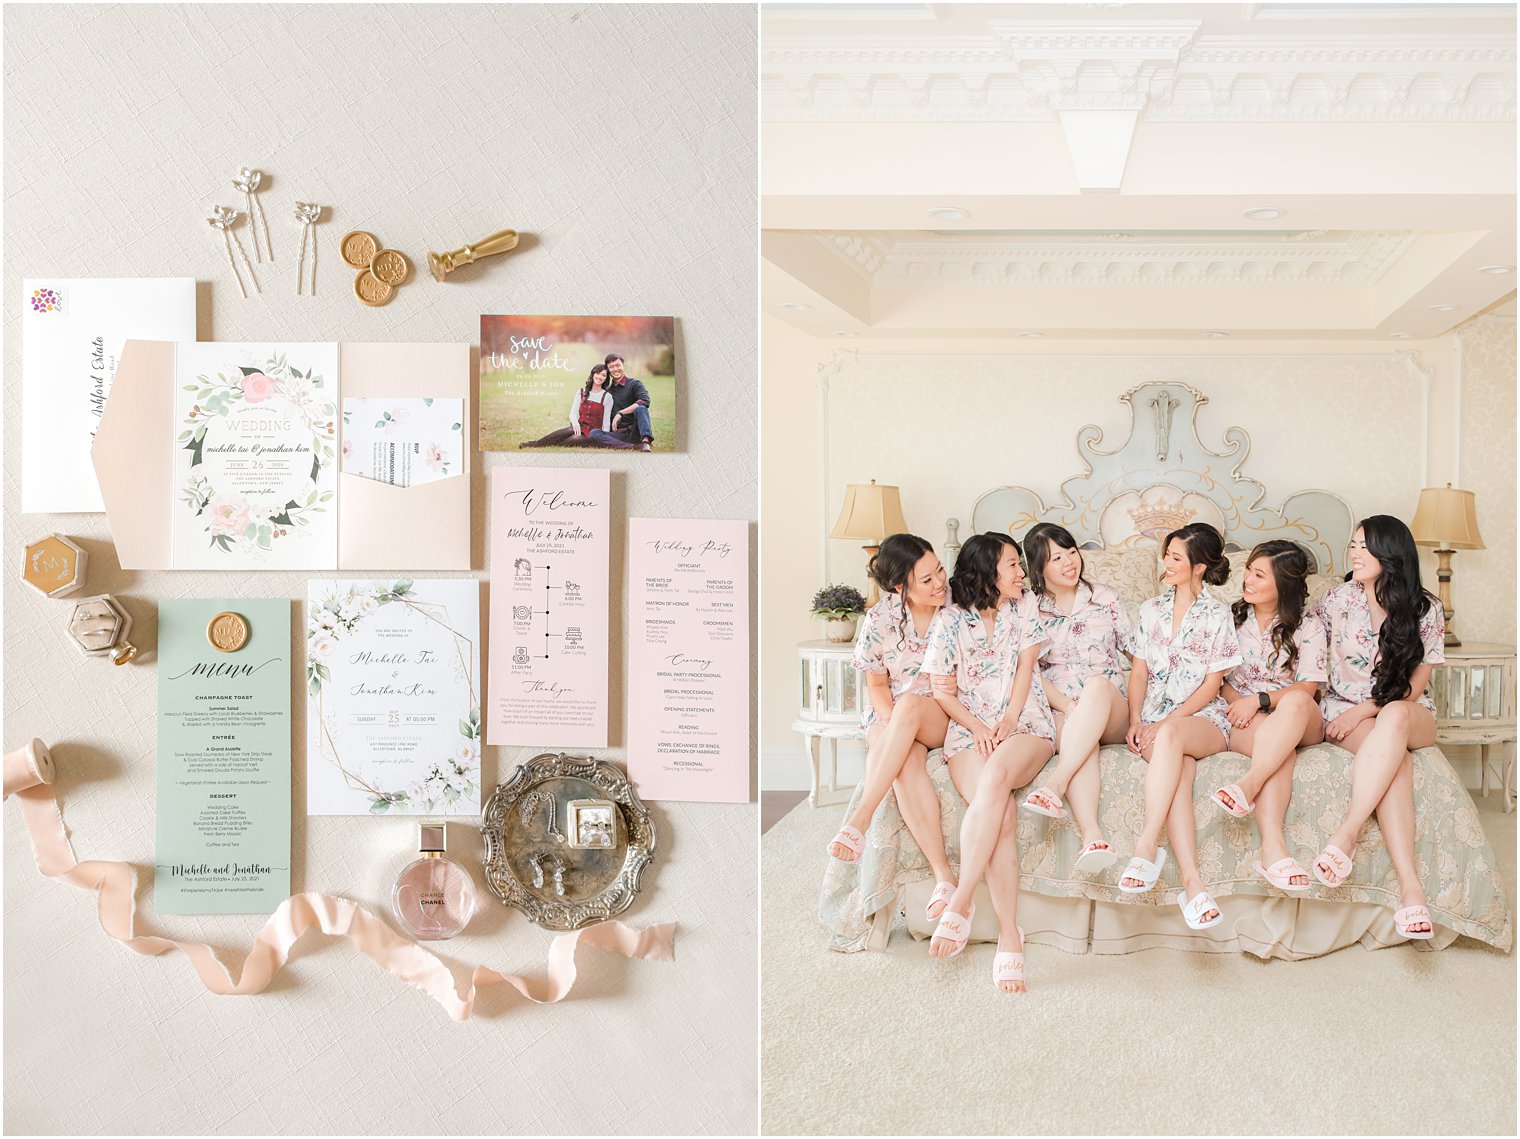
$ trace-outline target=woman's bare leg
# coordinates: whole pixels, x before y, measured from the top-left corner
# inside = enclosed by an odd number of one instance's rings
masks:
[[[1282,696],[1275,710],[1264,716],[1259,715],[1247,728],[1232,730],[1230,747],[1249,756],[1251,761],[1247,772],[1237,781],[1248,802],[1254,802],[1262,788],[1283,763],[1294,754],[1311,722],[1322,722],[1318,705],[1311,696],[1301,690],[1294,690]]]
[[[1348,735],[1342,746],[1354,753],[1351,800],[1347,813],[1328,841],[1349,854],[1367,820],[1385,796],[1408,756],[1410,745],[1415,710],[1424,714],[1420,721],[1422,727],[1427,720],[1433,729],[1434,721],[1427,710],[1409,701],[1395,701],[1383,707],[1372,720],[1363,722]]]
[[[1128,723],[1128,705],[1111,681],[1099,676],[1090,678],[1070,714],[1057,719],[1057,734],[1060,762],[1046,785],[1064,798],[1085,844],[1104,839],[1097,815],[1101,788],[1098,754],[1102,741],[1123,741]]]
[[[1406,751],[1395,777],[1376,809],[1377,820],[1391,860],[1400,879],[1402,904],[1406,907],[1425,903],[1427,899],[1417,872],[1414,853],[1415,811],[1413,788],[1413,755]],[[1428,746],[1435,741],[1435,722],[1430,710],[1412,703],[1410,714],[1410,737],[1408,742],[1411,749]],[[1431,928],[1428,922],[1415,922],[1410,927],[1413,932],[1427,932]]]
[[[999,925],[998,951],[1021,952],[1023,947],[1017,921],[1020,868],[1017,840],[1018,811],[1015,797],[1009,796],[998,838],[984,872]],[[998,985],[1003,992],[1014,993],[1026,991],[1024,982],[1006,981]]]
[[[876,810],[901,771],[920,731],[927,727],[924,723],[929,706],[943,719],[944,713],[933,701],[921,696],[908,694],[898,698],[888,723],[873,725],[868,734],[868,747],[860,800],[846,822],[863,833],[869,826]],[[853,861],[853,856],[841,843],[830,844],[829,852],[836,858]]]
[[[914,746],[893,788],[904,823],[928,862],[937,882],[954,882],[955,878],[946,853],[938,795],[928,774],[926,763],[929,749],[920,740]]]
[[[1018,734],[1004,740],[982,764],[962,826],[960,848],[960,876],[956,891],[947,905],[948,911],[964,915],[996,845],[1002,828],[1002,821],[1012,791],[1028,783],[1051,756],[1051,742],[1029,734]],[[942,956],[949,952],[949,945],[937,937],[931,944],[930,956]],[[953,766],[952,777],[961,785]]]
[[[1293,776],[1296,766],[1296,749],[1290,751],[1286,758],[1261,785],[1255,797],[1255,817],[1261,841],[1261,861],[1264,867],[1269,867],[1289,856],[1284,831],[1284,822],[1291,798]],[[1316,705],[1297,742],[1298,747],[1317,745],[1323,738],[1323,722]],[[1254,748],[1261,745],[1254,739],[1256,727],[1255,722],[1247,728],[1231,731],[1230,749],[1254,756]],[[1308,874],[1291,876],[1290,885],[1305,886],[1310,884]],[[1278,713],[1274,711],[1267,720],[1274,719]]]
[[[1185,767],[1189,757],[1213,754],[1226,746],[1223,734],[1209,722],[1197,716],[1190,716],[1178,721],[1169,721],[1160,726],[1150,750],[1144,795],[1145,815],[1144,828],[1133,853],[1153,863],[1156,856],[1161,828],[1168,823],[1178,796],[1180,785],[1186,783],[1188,820],[1192,820],[1191,807],[1191,778],[1195,767]],[[1178,855],[1180,866],[1183,852],[1178,850],[1178,827],[1174,821],[1167,829],[1174,854]],[[1195,823],[1189,821],[1184,842],[1195,841]],[[1125,877],[1122,881],[1138,887],[1141,881]],[[1191,859],[1192,845],[1186,848]],[[1197,879],[1196,866],[1192,878]]]

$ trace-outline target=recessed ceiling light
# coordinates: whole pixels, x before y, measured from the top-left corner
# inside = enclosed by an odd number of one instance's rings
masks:
[[[1486,274],[1497,275],[1507,274],[1513,272],[1515,267],[1510,265],[1490,265],[1479,268],[1479,272]]]
[[[1397,332],[1390,334],[1391,338],[1398,339],[1407,339],[1412,338],[1412,334],[1407,332]]]
[[[1430,311],[1445,312],[1454,311],[1457,306],[1448,304],[1437,305],[1429,306]]]
[[[853,338],[858,336],[857,332],[846,330],[840,330],[835,332],[836,337],[849,338]]]
[[[809,310],[811,306],[804,303],[791,302],[781,304],[780,307],[784,310],[797,312]]]
[[[1204,336],[1210,338],[1225,338],[1229,336],[1228,332],[1210,330],[1203,333]]]
[[[1018,334],[1024,338],[1040,338],[1044,334],[1036,331],[1025,331]]]
[[[928,210],[926,215],[939,221],[957,221],[966,220],[970,215],[969,211],[956,207],[936,207]]]
[[[1250,220],[1265,221],[1274,220],[1284,216],[1286,211],[1279,208],[1269,207],[1259,207],[1244,211],[1243,216]]]

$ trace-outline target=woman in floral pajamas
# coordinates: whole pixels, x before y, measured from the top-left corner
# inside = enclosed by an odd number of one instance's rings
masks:
[[[1059,762],[1045,783],[1028,794],[1021,806],[1056,819],[1068,815],[1062,796],[1069,796],[1071,810],[1084,843],[1073,866],[1077,872],[1098,872],[1112,865],[1118,856],[1102,834],[1097,815],[1101,790],[1098,758],[1100,743],[1123,743],[1129,723],[1124,662],[1133,632],[1127,611],[1113,588],[1085,581],[1082,558],[1073,534],[1057,524],[1039,523],[1025,535],[1025,552],[1029,563],[1030,591],[1035,595],[1039,619],[1050,640],[1039,659],[1040,677],[1053,713]]]
[[[1403,906],[1394,912],[1395,929],[1406,939],[1430,939],[1434,930],[1414,858],[1413,750],[1434,744],[1436,732],[1435,708],[1426,691],[1434,665],[1444,662],[1444,616],[1440,602],[1421,585],[1417,547],[1406,524],[1388,515],[1363,518],[1352,538],[1348,579],[1325,594],[1315,610],[1329,633],[1329,683],[1322,707],[1326,739],[1353,754],[1350,807],[1312,867],[1316,878],[1327,887],[1339,887],[1351,875],[1358,834],[1374,810],[1391,860],[1400,879]]]
[[[1324,728],[1316,698],[1321,684],[1327,679],[1327,640],[1324,626],[1314,614],[1306,612],[1310,558],[1304,548],[1288,540],[1274,540],[1258,545],[1250,554],[1243,580],[1243,597],[1232,609],[1243,662],[1225,678],[1223,694],[1229,705],[1229,749],[1250,757],[1250,768],[1240,780],[1215,790],[1212,800],[1224,811],[1240,819],[1255,813],[1262,844],[1261,858],[1252,868],[1271,885],[1290,894],[1307,892],[1310,881],[1302,866],[1288,854],[1283,826],[1291,795],[1297,748],[1321,742]]]
[[[921,668],[932,623],[947,599],[946,573],[929,542],[910,534],[895,534],[884,539],[868,570],[886,596],[866,614],[856,641],[852,665],[867,676],[867,703],[861,714],[868,747],[860,798],[853,812],[828,846],[830,855],[845,862],[854,862],[863,850],[864,832],[889,789],[895,793],[902,819],[936,875],[937,885],[925,912],[931,920],[939,916],[955,886],[941,829],[939,799],[926,770],[927,752],[942,745],[949,720],[931,694],[929,677]]]
[[[1219,694],[1225,674],[1242,662],[1229,608],[1204,587],[1225,583],[1231,570],[1219,531],[1205,523],[1191,523],[1166,535],[1163,579],[1168,590],[1141,605],[1131,655],[1129,748],[1149,762],[1144,783],[1144,823],[1131,860],[1118,887],[1124,892],[1141,893],[1155,887],[1167,857],[1159,847],[1160,830],[1166,825],[1185,889],[1177,901],[1190,928],[1203,930],[1223,920],[1214,899],[1207,893],[1196,862],[1196,826],[1192,795],[1197,760],[1225,749],[1229,727],[1226,703]]]
[[[923,670],[931,676],[934,696],[950,719],[943,750],[953,781],[969,805],[961,829],[959,883],[940,919],[929,951],[932,957],[953,957],[963,950],[972,929],[974,888],[985,873],[1001,932],[992,970],[995,985],[1003,992],[1024,992],[1023,935],[1017,924],[1019,876],[1015,790],[1027,784],[1049,760],[1054,750],[1054,726],[1035,662],[1045,639],[1032,594],[1025,594],[1018,545],[1004,533],[984,533],[970,537],[961,550],[950,584],[953,603],[944,607],[931,630]]]

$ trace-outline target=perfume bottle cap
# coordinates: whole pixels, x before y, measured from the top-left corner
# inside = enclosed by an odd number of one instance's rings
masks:
[[[440,855],[446,852],[446,826],[438,824],[418,824],[418,848],[420,853],[424,855]]]

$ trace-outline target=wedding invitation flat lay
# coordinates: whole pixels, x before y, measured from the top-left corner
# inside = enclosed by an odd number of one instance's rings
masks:
[[[313,580],[309,584],[306,618],[307,756],[307,811],[313,815],[420,814],[435,816],[476,816],[480,808],[479,581],[435,579],[431,580]]]
[[[111,389],[124,343],[130,338],[195,341],[196,335],[195,282],[193,278],[43,279],[22,281],[22,511],[26,513],[99,511],[104,509],[90,460],[90,450]]]
[[[600,748],[608,745],[608,602],[610,547],[609,518],[610,474],[607,470],[498,467],[491,471],[491,572],[489,700],[486,718],[489,744]]]
[[[750,795],[749,606],[749,525],[742,521],[634,518],[629,521],[629,595],[639,602],[629,607],[628,772],[642,799],[746,803]]]
[[[240,598],[219,600],[164,600],[158,607],[158,715],[155,910],[163,915],[269,913],[289,895],[291,823],[290,601]]]
[[[454,570],[470,568],[469,405],[469,347],[458,344],[262,343],[178,343],[132,340],[124,350],[92,452],[121,567],[128,569]]]

